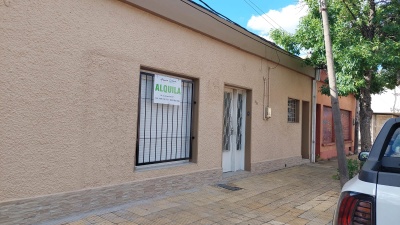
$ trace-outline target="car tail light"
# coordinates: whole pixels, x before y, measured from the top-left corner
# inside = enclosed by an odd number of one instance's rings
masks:
[[[340,197],[336,211],[334,221],[334,225],[375,225],[374,218],[374,198],[371,196],[363,194],[352,192],[343,192]]]

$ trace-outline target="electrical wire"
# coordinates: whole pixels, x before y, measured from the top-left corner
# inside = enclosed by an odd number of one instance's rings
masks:
[[[277,29],[277,27],[266,19],[264,16],[264,15],[277,25],[278,27],[286,32],[287,32],[286,30],[270,17],[259,7],[252,1],[250,0],[242,0],[247,4],[258,14],[268,23],[273,27],[276,29]],[[253,5],[258,9],[256,9],[251,5]]]
[[[237,26],[246,31],[246,33],[237,29],[234,27],[222,22],[222,21],[218,20],[215,16],[217,16],[226,20],[227,17],[223,16],[223,17],[219,16],[220,13],[216,14],[210,9],[208,9],[196,3],[191,0],[188,0],[191,2],[190,4],[187,0],[179,0],[182,2],[195,9],[196,10],[209,16],[215,20],[228,27],[257,42],[266,46],[266,42],[271,44],[277,55],[278,55],[278,51],[283,54],[293,57],[301,58],[288,52],[282,49],[274,43],[269,41],[262,37],[261,37],[254,33],[241,26],[236,23],[232,22],[231,23]],[[191,4],[192,3],[210,12],[212,14],[210,14],[199,9],[195,7]],[[248,33],[258,37],[257,38],[261,40],[259,40],[247,34]],[[280,61],[279,56],[278,59]],[[228,20],[227,20],[227,21],[231,22]]]
[[[198,0],[205,5],[207,7],[214,13],[228,21],[237,25],[239,25],[234,22],[234,21],[231,20],[227,17],[218,12],[208,5],[208,4],[201,0]]]

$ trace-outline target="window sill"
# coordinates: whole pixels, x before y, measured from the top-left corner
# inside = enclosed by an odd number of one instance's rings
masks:
[[[180,161],[168,162],[164,163],[154,164],[139,166],[135,166],[134,168],[134,172],[140,172],[156,170],[171,168],[176,167],[183,166],[187,165],[194,164],[188,160],[184,160]]]
[[[336,144],[335,142],[332,142],[328,143],[323,143],[322,146],[332,146]],[[345,140],[344,142],[345,144],[348,143],[353,143],[353,141],[349,140]]]
[[[332,146],[336,144],[335,142],[330,142],[332,143],[323,143],[322,146]]]

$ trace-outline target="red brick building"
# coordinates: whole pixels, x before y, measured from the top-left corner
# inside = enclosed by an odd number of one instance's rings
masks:
[[[322,86],[327,78],[327,72],[324,70],[319,70],[317,77],[317,90],[316,113],[316,159],[327,159],[332,158],[337,156],[335,138],[332,113],[331,100],[330,96],[324,95],[320,92]],[[356,99],[353,94],[348,96],[339,98],[339,104],[341,111],[341,120],[343,128],[343,132],[345,143],[345,151],[347,155],[350,152],[354,152],[354,123],[356,104]]]

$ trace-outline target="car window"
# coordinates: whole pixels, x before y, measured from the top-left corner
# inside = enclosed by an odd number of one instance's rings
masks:
[[[389,134],[390,139],[384,155],[383,155],[381,163],[381,170],[384,172],[396,173],[400,173],[400,127],[397,127],[395,131],[394,132]]]
[[[387,147],[384,156],[387,157],[400,157],[400,127],[396,129],[396,130],[393,134]]]

